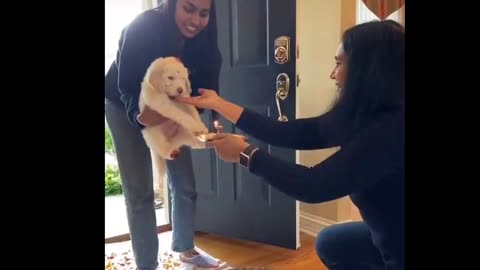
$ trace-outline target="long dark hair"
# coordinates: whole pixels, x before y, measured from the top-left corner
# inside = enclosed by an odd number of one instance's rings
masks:
[[[209,21],[207,27],[200,33],[196,37],[186,40],[185,46],[182,55],[178,55],[185,61],[191,72],[195,72],[199,69],[205,72],[206,69],[212,71],[206,71],[206,73],[218,73],[221,65],[221,57],[218,45],[217,22],[216,13],[215,0],[211,0],[211,4],[209,16]],[[177,27],[175,21],[175,13],[177,4],[177,0],[158,0],[158,6],[154,9],[157,11],[165,14],[165,24],[168,28]],[[176,45],[177,41],[175,40],[169,40],[167,43],[177,48],[181,46]],[[166,35],[168,39],[172,39],[172,35]],[[172,48],[173,51],[176,48]]]
[[[341,125],[341,133],[351,132],[367,123],[373,119],[387,113],[404,109],[405,93],[405,49],[404,30],[403,26],[394,21],[388,20],[384,21],[371,21],[354,26],[345,31],[342,38],[343,49],[347,57],[347,63],[346,80],[341,90],[338,102],[332,110],[332,120],[335,126]]]

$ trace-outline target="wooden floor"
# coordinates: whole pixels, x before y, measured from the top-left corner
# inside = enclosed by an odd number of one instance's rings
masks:
[[[315,241],[314,237],[301,233],[301,247],[297,250],[292,250],[275,247],[252,242],[236,240],[208,234],[197,234],[195,241],[196,246],[213,256],[227,262],[230,265],[234,267],[267,267],[276,270],[328,270],[321,262],[317,256],[315,250]]]
[[[314,248],[315,242],[314,237],[301,233],[301,247],[297,250],[291,250],[247,241],[231,239],[209,234],[201,233],[197,233],[195,239],[195,245],[209,254],[225,262],[230,266],[239,268],[244,267],[263,267],[269,270],[328,270],[321,262],[317,256]],[[170,251],[172,233],[171,228],[161,227],[158,231],[164,231],[158,234],[159,240],[159,250]],[[112,243],[117,242],[128,243],[129,239],[128,235],[113,238],[105,242]]]

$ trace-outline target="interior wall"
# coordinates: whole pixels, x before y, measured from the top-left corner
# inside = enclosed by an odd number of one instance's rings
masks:
[[[301,0],[297,2],[298,15],[297,20],[297,43],[299,47],[299,57],[297,60],[297,73],[299,74],[300,82],[297,91],[296,117],[301,118],[317,116],[328,111],[333,100],[336,94],[336,87],[333,81],[328,77],[334,65],[334,56],[340,40],[340,33],[342,22],[340,14],[342,8],[341,1],[337,0]],[[300,203],[300,209],[301,213],[306,213],[332,221],[338,221],[338,200],[319,204],[312,204]],[[337,148],[330,148],[328,149],[309,151],[297,151],[297,162],[306,166],[312,166],[319,163],[335,152]]]
[[[343,32],[350,27],[356,25],[357,0],[297,0],[297,42],[300,48],[299,58],[297,60],[297,69],[300,79],[300,84],[297,90],[297,118],[309,117],[323,114],[328,110],[335,95],[335,86],[328,76],[334,64],[333,57]],[[320,204],[312,204],[300,203],[300,215],[306,214],[308,220],[313,218],[313,222],[323,226],[333,223],[355,220],[362,220],[358,210],[347,196],[336,200]],[[297,151],[297,162],[306,166],[312,166],[319,163],[339,149],[331,148],[322,150],[308,151]],[[398,21],[405,26],[405,4],[398,12]]]
[[[297,90],[297,118],[307,117],[319,115],[328,111],[336,94],[336,88],[333,82],[328,76],[334,64],[333,56],[340,41],[342,32],[356,23],[356,0],[324,0],[320,1],[314,0],[302,0],[297,2],[298,13],[297,24],[297,41],[300,48],[299,59],[297,59],[297,69],[300,79],[300,84]],[[318,220],[334,223],[355,219],[359,219],[358,211],[349,198],[346,197],[320,204],[312,204],[300,203],[301,215],[305,213],[319,218]],[[312,166],[321,162],[335,152],[339,148],[331,148],[322,150],[306,151],[297,151],[297,160],[301,165]]]
[[[350,27],[355,25],[356,23],[356,1],[358,0],[341,0],[341,24],[340,31],[343,32]]]

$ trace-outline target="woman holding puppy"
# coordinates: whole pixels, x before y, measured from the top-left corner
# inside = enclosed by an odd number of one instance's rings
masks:
[[[263,116],[221,98],[212,90],[203,90],[201,97],[178,98],[178,102],[185,102],[201,108],[213,109],[250,135],[273,145],[303,150],[319,149],[340,146],[340,150],[321,163],[311,168],[295,164],[291,164],[269,155],[267,149],[259,149],[238,136],[219,134],[210,144],[215,147],[220,158],[228,162],[239,162],[268,183],[298,200],[310,203],[321,203],[349,195],[360,211],[364,221],[334,225],[323,230],[317,238],[317,254],[330,270],[353,269],[383,269],[394,270],[405,269],[405,209],[404,116],[404,82],[405,44],[403,27],[392,21],[377,21],[354,26],[345,32],[335,56],[335,66],[330,75],[340,89],[340,96],[333,108],[325,114],[317,117],[281,122]]]
[[[158,241],[154,203],[153,181],[150,151],[141,134],[142,128],[160,123],[165,120],[150,109],[140,114],[138,104],[141,83],[148,67],[156,58],[172,56],[178,57],[189,70],[192,89],[192,95],[198,95],[197,89],[202,88],[218,90],[220,68],[222,59],[217,44],[217,35],[214,0],[164,0],[158,7],[144,12],[137,16],[122,32],[116,59],[106,76],[105,85],[106,102],[105,107],[106,118],[113,137],[126,203],[128,223],[137,267],[141,270],[155,270],[158,265]],[[194,221],[196,197],[195,184],[190,149],[184,147],[181,152],[172,153],[174,160],[167,161],[169,185],[172,197],[172,223],[173,235],[172,250],[180,253],[180,260],[204,267],[215,267],[219,263],[207,255],[197,253],[194,248]]]

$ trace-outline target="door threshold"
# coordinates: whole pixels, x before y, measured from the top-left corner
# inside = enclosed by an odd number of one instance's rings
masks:
[[[131,240],[130,237],[129,233],[125,234],[124,234],[111,237],[107,238],[105,238],[105,244],[120,242],[128,241]],[[170,224],[167,224],[163,225],[157,226],[157,233],[162,233],[168,231],[169,231],[172,229]]]

